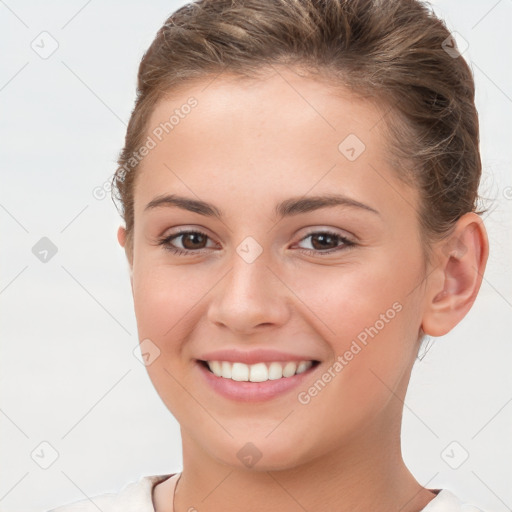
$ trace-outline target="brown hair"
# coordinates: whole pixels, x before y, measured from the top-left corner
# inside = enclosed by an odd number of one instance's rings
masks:
[[[474,103],[474,83],[472,73],[465,60],[452,49],[453,40],[444,22],[437,18],[428,5],[417,0],[198,0],[179,9],[167,19],[142,59],[138,73],[137,97],[113,179],[113,199],[120,202],[127,233],[127,248],[131,255],[134,220],[133,195],[137,164],[133,157],[147,138],[148,121],[156,103],[167,93],[196,79],[203,80],[223,72],[242,77],[253,77],[275,63],[292,66],[349,89],[359,95],[364,94],[390,107],[384,118],[396,167],[401,169],[398,176],[419,188],[421,200],[417,210],[423,236],[432,239],[444,237],[464,213],[476,210],[481,170],[478,115]]]

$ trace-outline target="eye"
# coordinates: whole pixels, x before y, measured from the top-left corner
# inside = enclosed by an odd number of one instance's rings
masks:
[[[325,230],[327,231],[319,231],[313,232],[301,239],[301,242],[310,239],[309,245],[313,249],[307,248],[302,250],[302,252],[306,252],[307,254],[320,255],[328,254],[345,250],[349,247],[356,245],[356,243],[348,238],[337,233]]]
[[[205,249],[212,248],[207,246],[210,239],[205,233],[195,230],[183,230],[159,239],[158,244],[164,247],[164,249],[178,255],[194,255],[201,252]],[[323,255],[341,251],[357,244],[348,238],[332,231],[325,230],[310,233],[299,241],[301,242],[310,239],[309,244],[311,248],[302,248],[301,252],[313,255]],[[179,243],[178,247],[175,243]],[[215,243],[212,242],[215,248]]]
[[[157,245],[162,245],[166,250],[179,255],[186,254],[194,254],[206,248],[206,244],[209,238],[204,232],[190,230],[190,231],[183,230],[160,239]],[[174,245],[173,240],[180,240],[181,247]]]

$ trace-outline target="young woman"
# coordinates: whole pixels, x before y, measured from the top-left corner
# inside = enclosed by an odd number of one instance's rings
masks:
[[[428,489],[419,484],[402,460],[400,438],[403,404],[412,368],[424,335],[441,337],[458,324],[470,309],[479,290],[488,255],[486,231],[476,210],[480,174],[479,135],[472,75],[446,27],[424,4],[413,0],[204,0],[181,7],[163,25],[139,66],[137,98],[114,180],[125,224],[117,234],[128,258],[139,337],[149,374],[160,397],[181,425],[184,470],[174,475],[146,476],[117,493],[58,508],[58,512],[93,511],[222,512],[260,510],[447,512],[479,510],[463,504],[449,489]]]

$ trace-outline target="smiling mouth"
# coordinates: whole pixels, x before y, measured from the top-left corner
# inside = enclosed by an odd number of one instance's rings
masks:
[[[262,362],[251,365],[239,362],[223,361],[210,361],[198,360],[201,365],[216,376],[235,381],[244,382],[263,382],[273,380],[286,379],[305,372],[311,368],[317,366],[320,362],[316,360],[310,360],[282,362]]]

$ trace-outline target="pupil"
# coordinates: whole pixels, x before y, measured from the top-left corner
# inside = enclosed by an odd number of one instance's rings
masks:
[[[188,240],[193,240],[192,245],[194,245],[194,243],[198,244],[197,238],[202,239],[200,238],[204,238],[202,234],[200,233],[189,233],[189,234],[185,236],[185,239],[183,245],[188,249],[196,249],[198,248],[194,246],[192,247],[187,247],[188,244],[185,242]],[[199,240],[199,243],[201,243],[201,240]]]
[[[313,246],[315,246],[315,242],[314,244],[315,239],[321,241],[320,246],[321,247],[314,247],[321,249],[330,248],[332,247],[326,247],[326,245],[329,245],[329,239],[332,243],[335,239],[336,238],[331,235],[327,234],[320,234],[318,235],[314,235],[312,239],[313,242]],[[331,246],[336,247],[336,246],[335,242],[334,245],[331,243]]]

